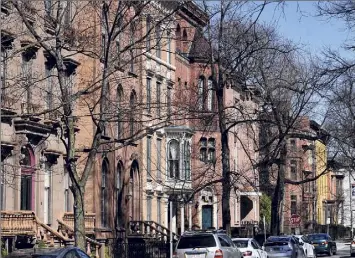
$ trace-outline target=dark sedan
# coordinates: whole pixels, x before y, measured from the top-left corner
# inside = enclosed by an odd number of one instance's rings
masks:
[[[66,247],[64,248],[54,248],[32,249],[28,249],[18,250],[11,253],[6,257],[8,258],[61,258],[90,258],[89,256],[80,249],[75,247]]]
[[[335,255],[337,251],[337,249],[336,242],[332,240],[332,239],[328,234],[322,233],[316,233],[314,234],[309,234],[308,237],[311,243],[314,247],[315,248],[314,250],[316,254],[316,255],[321,254],[327,254],[330,256],[334,254]]]

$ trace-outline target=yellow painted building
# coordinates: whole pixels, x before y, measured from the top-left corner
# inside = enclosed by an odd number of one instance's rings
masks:
[[[327,144],[329,140],[329,134],[325,130],[321,128],[319,124],[314,121],[311,121],[311,126],[317,133],[317,137],[314,142],[315,148],[315,160],[316,174],[317,176],[321,175],[317,180],[315,184],[316,188],[317,197],[316,198],[316,219],[318,224],[327,224],[327,218],[330,214],[327,208],[329,203],[332,203],[331,199],[331,191],[332,187],[331,182],[331,175],[327,169]]]

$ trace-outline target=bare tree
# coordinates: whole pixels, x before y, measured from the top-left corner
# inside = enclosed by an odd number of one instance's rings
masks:
[[[24,23],[25,29],[22,34],[30,40],[21,48],[8,53],[7,61],[15,60],[20,54],[33,49],[42,49],[46,57],[48,74],[26,79],[22,92],[15,90],[16,72],[7,82],[8,92],[18,93],[17,100],[24,94],[27,102],[26,113],[21,115],[26,118],[45,116],[59,119],[58,127],[61,141],[65,148],[65,167],[69,174],[72,182],[71,190],[74,197],[74,229],[75,245],[85,250],[85,227],[84,220],[85,208],[84,203],[85,187],[94,165],[98,154],[110,152],[131,145],[146,134],[143,124],[150,123],[153,130],[166,124],[165,118],[153,119],[142,116],[147,107],[142,96],[130,96],[125,100],[112,98],[113,92],[112,85],[124,85],[123,81],[128,82],[128,87],[135,84],[142,69],[140,64],[145,53],[166,44],[166,35],[163,30],[168,30],[173,19],[173,15],[180,5],[173,3],[155,5],[148,1],[142,2],[118,1],[53,1],[33,2],[13,0],[10,4],[14,7],[9,19],[14,19],[6,25],[0,25],[12,30],[14,22]],[[48,93],[46,107],[32,108],[30,98],[40,90]],[[79,141],[77,130],[80,123],[92,125],[92,135],[88,143]],[[147,30],[142,16],[150,12],[154,17],[152,25]],[[43,90],[43,83],[53,79],[55,87]],[[159,25],[162,29],[159,33],[154,32]],[[83,158],[77,159],[77,154],[81,154]],[[13,32],[18,35],[19,31]]]

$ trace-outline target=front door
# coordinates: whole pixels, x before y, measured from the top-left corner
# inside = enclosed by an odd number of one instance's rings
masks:
[[[21,210],[32,210],[32,175],[21,175]]]
[[[211,205],[206,205],[202,206],[202,229],[207,229],[212,227],[213,225],[213,206]]]

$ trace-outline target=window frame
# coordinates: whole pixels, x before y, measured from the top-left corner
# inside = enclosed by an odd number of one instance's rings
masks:
[[[180,163],[179,165],[180,159],[180,142],[176,139],[171,139],[168,144],[168,155],[167,159],[168,163],[168,177],[171,179],[180,179]],[[177,146],[176,153],[176,159],[173,158],[171,153],[172,147],[171,147],[173,143],[176,143],[176,148]],[[174,169],[175,166],[175,171]]]

